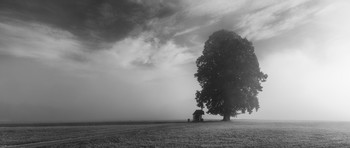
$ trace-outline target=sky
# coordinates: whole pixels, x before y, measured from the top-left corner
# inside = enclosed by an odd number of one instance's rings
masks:
[[[146,0],[82,0],[78,1],[64,0],[57,1],[51,0],[0,0],[0,122],[59,122],[92,121],[159,120],[187,120],[196,109],[195,93],[200,87],[194,76],[196,69],[195,61],[201,54],[205,42],[213,32],[224,29],[233,31],[253,42],[261,70],[270,76],[262,85],[264,90],[259,94],[260,110],[251,114],[238,115],[237,119],[296,120],[317,120],[350,121],[350,76],[350,19],[350,2],[346,0],[220,0]],[[214,118],[218,120],[221,116],[205,115],[204,119]]]

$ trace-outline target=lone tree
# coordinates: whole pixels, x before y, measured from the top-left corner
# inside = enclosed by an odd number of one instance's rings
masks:
[[[265,82],[267,78],[267,75],[260,71],[258,60],[254,52],[254,48],[251,42],[246,39],[244,39],[232,31],[220,30],[221,31],[214,32],[205,43],[203,54],[197,59],[196,64],[198,68],[197,72],[195,76],[199,82],[202,90],[196,92],[196,99],[198,107],[204,108],[204,103],[208,110],[207,113],[216,115],[218,114],[222,116],[224,121],[229,121],[231,116],[235,116],[238,114],[247,112],[252,113],[253,109],[258,110],[259,104],[257,96],[259,91],[262,91],[261,82]]]

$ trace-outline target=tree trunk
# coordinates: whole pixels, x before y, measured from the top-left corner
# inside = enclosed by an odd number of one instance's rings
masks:
[[[223,121],[230,121],[230,117],[232,117],[228,114],[227,114],[225,115],[224,116]]]

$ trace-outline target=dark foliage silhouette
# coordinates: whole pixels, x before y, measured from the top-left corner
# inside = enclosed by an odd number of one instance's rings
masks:
[[[218,114],[224,117],[223,121],[229,121],[231,116],[235,116],[238,114],[247,112],[252,113],[253,109],[258,110],[259,108],[259,102],[257,96],[259,91],[262,91],[261,82],[265,82],[267,78],[267,75],[260,71],[258,60],[254,52],[254,48],[251,42],[246,39],[242,39],[239,35],[231,31],[222,30],[214,32],[205,43],[203,54],[197,59],[196,64],[198,68],[197,72],[195,76],[200,84],[202,90],[196,92],[196,96],[197,106],[203,108],[206,106],[208,110],[207,113],[216,115]]]

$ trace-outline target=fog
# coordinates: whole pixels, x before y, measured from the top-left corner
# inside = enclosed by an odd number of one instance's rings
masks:
[[[80,76],[72,75],[72,72],[62,71],[53,68],[28,59],[23,60],[15,59],[8,63],[1,63],[2,68],[0,75],[7,76],[1,80],[0,92],[1,94],[1,116],[3,121],[108,121],[131,120],[157,120],[178,119],[190,117],[188,114],[194,107],[193,93],[194,87],[186,84],[190,83],[195,84],[194,80],[181,76],[169,78],[163,76],[156,80],[144,80],[141,75],[137,70],[124,71],[128,76],[118,76],[118,74],[97,72],[92,72],[87,76]]]
[[[98,121],[185,120],[196,110],[195,91],[201,89],[193,75],[196,71],[195,60],[201,54],[204,44],[210,34],[220,29],[232,30],[253,42],[259,61],[261,70],[269,75],[267,82],[263,84],[263,90],[259,95],[260,109],[252,114],[238,115],[239,119],[298,120],[319,120],[350,121],[350,113],[347,107],[350,103],[347,88],[350,88],[350,59],[349,29],[350,3],[344,0],[330,1],[283,1],[267,0],[262,2],[252,1],[170,1],[103,1],[96,2],[88,0],[82,3],[69,1],[48,3],[37,0],[28,2],[16,1],[2,1],[0,5],[0,122],[51,122]],[[219,119],[221,116],[205,115],[203,119]]]

